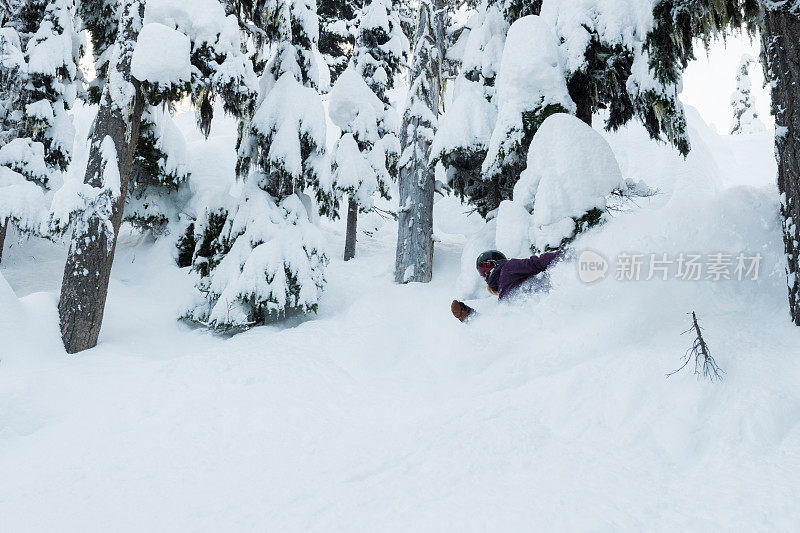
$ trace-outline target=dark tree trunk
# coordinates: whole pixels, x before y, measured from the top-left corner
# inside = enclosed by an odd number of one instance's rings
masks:
[[[588,125],[592,127],[592,107],[591,96],[589,90],[589,83],[584,74],[578,73],[571,78],[568,83],[568,91],[572,100],[576,105],[576,117]]]
[[[131,77],[130,70],[132,51],[137,39],[144,10],[144,2],[140,0],[124,0],[117,43],[122,49],[117,64],[112,66],[124,83],[131,83],[133,90],[132,101],[122,102],[113,100],[109,89],[111,82],[107,83],[92,135],[89,159],[84,181],[91,186],[99,188],[104,186],[104,158],[100,147],[107,136],[112,139],[117,153],[120,182],[119,196],[115,198],[109,219],[113,229],[113,237],[104,226],[107,221],[102,213],[87,211],[83,223],[76,224],[65,268],[58,308],[63,343],[69,354],[95,347],[100,332],[117,238],[122,219],[125,200],[134,155],[139,136],[139,131],[144,102],[138,82]]]
[[[348,203],[348,209],[346,235],[344,254],[344,262],[354,258],[355,256],[357,229],[358,205],[354,198],[350,197]]]
[[[487,197],[487,211],[492,211],[499,208],[500,204],[503,200],[502,195],[500,188],[499,177],[495,176],[487,185],[488,190]]]
[[[7,220],[0,224],[0,262],[2,262],[2,258],[4,246],[4,242],[6,237],[9,221]]]
[[[431,130],[435,127],[414,111],[413,107],[405,112],[401,133],[402,151],[413,150],[414,155],[399,171],[399,185],[398,240],[396,254],[395,279],[396,283],[421,282],[431,282],[432,276],[434,247],[433,238],[433,209],[435,186],[435,172],[429,161],[431,146]],[[416,81],[425,75],[425,82],[417,85],[416,94],[408,99],[416,98],[416,102],[428,108],[434,117],[438,115],[441,90],[441,70],[445,44],[444,31],[446,8],[444,0],[420,2],[419,16],[415,41],[417,45],[416,54],[412,64],[411,78]]]
[[[790,314],[794,323],[800,326],[800,256],[800,151],[800,77],[800,19],[783,7],[765,11],[764,26],[762,37],[768,77],[771,82],[772,107],[776,125],[775,150],[778,167],[778,185],[782,198],[781,214],[783,221],[783,233],[787,263]]]

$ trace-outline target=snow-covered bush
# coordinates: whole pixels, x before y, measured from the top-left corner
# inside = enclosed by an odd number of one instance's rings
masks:
[[[759,118],[755,107],[755,103],[751,94],[751,82],[749,74],[749,68],[755,61],[753,57],[748,54],[744,54],[741,59],[737,72],[736,79],[736,90],[731,97],[731,103],[733,110],[733,119],[730,131],[731,134],[745,134],[762,133],[767,130],[764,124]]]
[[[327,260],[324,253],[324,242],[317,227],[311,224],[305,207],[296,195],[291,195],[278,204],[251,182],[244,202],[227,221],[223,233],[227,242],[232,243],[224,255],[218,254],[208,266],[212,269],[209,276],[201,278],[198,288],[206,299],[187,314],[187,318],[216,329],[237,329],[272,321],[292,313],[316,311],[324,282],[323,267]]]
[[[578,234],[602,222],[609,195],[626,189],[618,163],[609,145],[602,136],[577,118],[567,114],[555,114],[545,120],[534,137],[528,153],[528,165],[514,189],[513,201],[505,201],[501,204],[497,219],[497,246],[508,253],[525,255],[530,250],[542,252],[561,249],[573,241]]]

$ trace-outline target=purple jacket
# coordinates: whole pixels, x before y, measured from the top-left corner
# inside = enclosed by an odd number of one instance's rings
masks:
[[[532,256],[527,259],[511,259],[499,265],[492,271],[487,280],[487,284],[492,291],[499,293],[499,299],[505,299],[526,281],[543,272],[552,264],[563,256],[563,251],[544,253],[538,256]]]

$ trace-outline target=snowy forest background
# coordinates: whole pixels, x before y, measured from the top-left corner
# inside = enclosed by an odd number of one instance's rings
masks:
[[[797,529],[800,450],[798,227],[800,204],[799,82],[800,3],[762,0],[362,0],[0,0],[0,481],[0,529],[11,531],[94,530],[354,530]],[[639,282],[608,278],[592,285],[580,282],[574,261],[561,262],[551,273],[552,291],[499,305],[474,271],[475,256],[493,247],[515,258],[552,250],[595,250],[610,260],[629,254],[759,256],[761,274],[752,280],[643,275]],[[695,311],[724,380],[695,379],[691,368],[664,379],[685,361]],[[482,314],[466,328],[448,313],[453,297],[469,302]]]

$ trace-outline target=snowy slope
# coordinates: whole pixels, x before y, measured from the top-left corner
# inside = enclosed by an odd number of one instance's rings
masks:
[[[482,227],[450,198],[438,202],[434,282],[397,287],[392,281],[396,227],[387,223],[371,237],[360,236],[359,256],[352,262],[332,261],[318,318],[252,330],[228,339],[177,324],[174,318],[191,289],[191,280],[173,265],[168,241],[146,244],[131,236],[120,241],[99,347],[77,356],[67,356],[60,344],[55,306],[64,250],[36,240],[6,250],[0,272],[20,298],[14,328],[5,328],[0,359],[0,531],[272,531],[793,530],[800,524],[800,390],[800,331],[788,321],[771,145],[767,136],[719,137],[691,114],[695,152],[685,161],[650,141],[636,125],[608,137],[625,178],[643,179],[663,192],[632,214],[622,214],[576,243],[612,255],[618,252],[760,252],[764,257],[758,282],[578,282],[574,264],[559,265],[550,295],[505,306],[488,297],[470,301],[483,315],[467,328],[449,315],[466,235]],[[690,343],[686,312],[696,310],[718,363],[728,373],[722,383],[699,382],[688,371],[665,380]],[[220,131],[204,142],[187,130],[194,170],[213,181],[231,165],[231,136]],[[340,257],[345,231],[342,223],[322,223],[334,258]],[[0,283],[2,312],[17,305]]]

